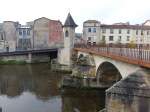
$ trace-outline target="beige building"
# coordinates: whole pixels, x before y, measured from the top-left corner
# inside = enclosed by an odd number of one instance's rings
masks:
[[[100,34],[101,35],[100,25],[101,25],[99,21],[93,20],[88,20],[84,22],[83,25],[83,39],[86,40],[87,43],[97,44],[95,43],[100,42],[100,36],[101,38]]]
[[[61,22],[57,20],[51,20],[47,18],[43,17],[35,20],[34,19],[33,28],[33,48],[36,49],[46,49],[54,47],[58,47],[62,46],[63,40],[63,30]],[[27,24],[33,24],[31,23],[33,22],[29,23]]]
[[[108,44],[111,43],[115,44],[119,43],[126,44],[132,43],[137,44],[144,44],[146,45],[150,43],[150,21],[146,21],[146,22],[140,25],[131,25],[127,22],[128,23],[117,23],[110,25],[102,24],[101,25],[99,21],[93,20],[88,20],[83,23],[83,39],[88,43],[95,44],[104,43]]]
[[[2,27],[4,28],[2,28],[4,33],[5,39],[5,43],[6,51],[11,51],[9,52],[14,51],[16,50],[17,41],[16,28],[17,27],[19,23],[18,22],[8,21],[4,21]]]

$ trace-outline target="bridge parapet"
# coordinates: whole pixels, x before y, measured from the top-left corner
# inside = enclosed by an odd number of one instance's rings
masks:
[[[118,47],[120,46],[100,46],[94,45],[80,44],[76,44],[74,50],[85,52],[93,54],[102,56],[114,59],[115,60],[117,60],[132,64],[134,64],[144,67],[150,68],[150,47],[148,50],[148,47],[136,47],[132,48],[123,46]]]

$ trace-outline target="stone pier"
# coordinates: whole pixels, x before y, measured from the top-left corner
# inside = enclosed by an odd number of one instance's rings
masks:
[[[150,70],[146,69],[143,71],[138,71],[128,76],[127,78],[123,79],[114,85],[106,91],[106,108],[107,112],[150,112]]]

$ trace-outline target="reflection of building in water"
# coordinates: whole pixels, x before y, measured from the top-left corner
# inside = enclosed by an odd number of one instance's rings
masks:
[[[6,71],[7,68],[8,70],[7,66],[4,66],[0,68],[1,73],[0,76],[0,93],[4,95],[6,95],[10,97],[15,97],[20,95],[24,92],[31,92],[35,94],[39,99],[45,100],[51,98],[49,97],[57,96],[59,93],[58,87],[57,87],[59,80],[60,82],[61,76],[59,78],[58,74],[55,78],[55,74],[50,73],[50,71],[46,72],[45,71],[45,66],[40,66],[40,68],[39,70],[39,66],[35,66],[31,68],[31,65],[29,68],[27,64],[27,66],[19,66],[19,70],[18,68],[17,70],[18,66],[11,66],[11,69],[9,66],[9,71]],[[42,68],[43,70],[42,72],[41,70]],[[50,75],[51,74],[53,75]]]
[[[76,91],[68,90],[67,89],[68,93],[64,93],[64,95],[62,95],[62,112],[97,112],[97,111],[102,109],[103,107],[104,109],[104,103],[105,99],[104,92],[100,93],[102,92],[95,93],[97,92],[91,91],[93,92],[84,91],[80,91],[74,90]]]

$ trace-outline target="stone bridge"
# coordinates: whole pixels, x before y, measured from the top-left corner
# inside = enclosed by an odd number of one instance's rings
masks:
[[[95,76],[97,79],[97,84],[102,83],[110,85],[110,86],[121,79],[122,78],[124,78],[140,69],[146,68],[150,68],[150,63],[149,58],[150,54],[150,50],[145,49],[143,50],[127,48],[116,48],[110,47],[112,48],[102,47],[88,46],[84,47],[79,46],[75,46],[74,50],[77,51],[79,57],[80,53],[81,54],[84,56],[88,57],[88,59],[91,65],[95,66],[96,69]],[[142,56],[139,55],[142,54]]]

